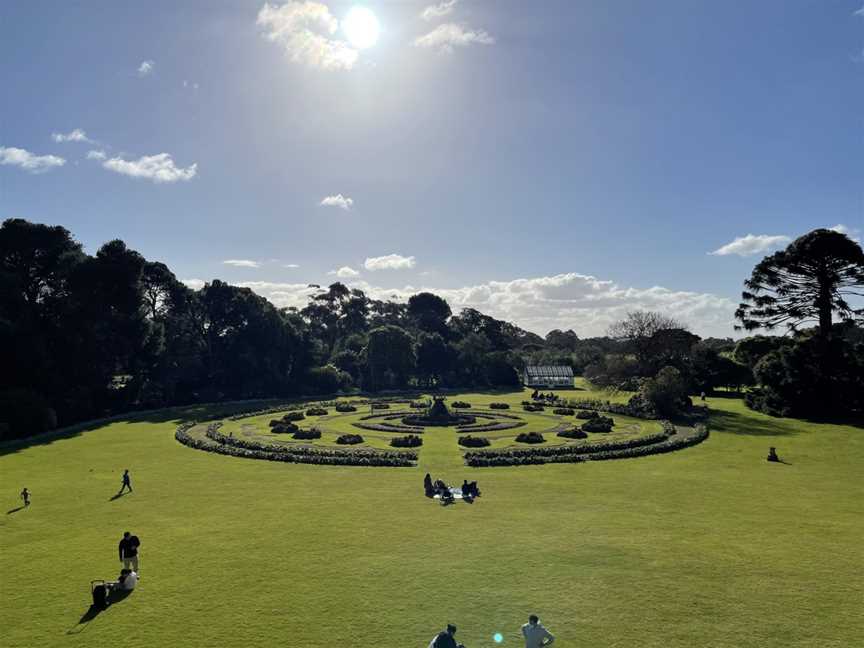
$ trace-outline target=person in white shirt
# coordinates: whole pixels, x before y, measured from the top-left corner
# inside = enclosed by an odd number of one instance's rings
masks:
[[[526,648],[540,648],[551,645],[554,641],[554,637],[539,621],[538,616],[531,614],[528,623],[524,624],[521,629],[525,642]]]
[[[118,584],[120,588],[124,590],[129,591],[133,590],[137,584],[139,578],[137,572],[130,570],[123,570],[129,572],[124,576],[126,577],[122,576]]]

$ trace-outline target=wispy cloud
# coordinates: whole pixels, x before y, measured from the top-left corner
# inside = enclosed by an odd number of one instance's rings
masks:
[[[462,25],[454,23],[445,23],[437,27],[429,33],[415,39],[413,44],[418,47],[436,49],[443,52],[452,53],[456,47],[464,47],[474,44],[491,45],[495,43],[495,38],[483,29],[470,29]]]
[[[325,4],[312,1],[290,1],[280,5],[264,4],[257,15],[257,25],[263,29],[263,36],[270,41],[281,45],[288,57],[292,61],[327,70],[350,70],[358,60],[359,52],[344,41],[330,38],[338,30],[339,23]]]
[[[61,133],[52,133],[51,137],[56,143],[71,142],[79,142],[94,143],[94,141],[87,137],[85,131],[79,128],[77,128],[65,134]]]
[[[344,266],[336,270],[332,270],[327,273],[329,275],[334,275],[338,277],[343,279],[352,278],[359,276],[360,272],[348,266]]]
[[[416,261],[414,256],[407,257],[397,254],[391,254],[383,256],[367,258],[364,263],[364,269],[371,271],[384,270],[407,269],[415,267]]]
[[[16,166],[29,172],[35,174],[47,172],[53,168],[62,166],[67,162],[64,158],[53,155],[37,155],[25,149],[10,147],[4,147],[0,146],[0,165],[7,165]]]
[[[287,264],[283,264],[282,267],[288,269],[296,269],[300,267],[300,265],[295,263],[291,263]]]
[[[153,71],[155,64],[154,60],[146,60],[141,62],[137,70],[138,77],[144,77],[150,75]]]
[[[136,178],[141,178],[149,180],[155,183],[172,183],[180,181],[189,181],[197,175],[197,162],[185,168],[176,166],[170,154],[166,153],[161,153],[153,156],[143,156],[136,160],[126,160],[116,157],[105,160],[102,164],[104,168],[114,172]]]
[[[853,12],[853,15],[864,17],[864,6]]]
[[[331,207],[336,207],[348,211],[353,207],[354,201],[351,197],[343,196],[340,192],[340,194],[328,196],[322,199],[319,204],[320,206]]]
[[[844,234],[857,243],[861,243],[860,235],[862,230],[855,228],[851,228],[843,224],[837,224],[827,229]]]
[[[775,249],[787,244],[791,241],[791,237],[784,235],[758,235],[748,234],[742,237],[737,237],[732,241],[709,253],[710,255],[724,256],[728,255],[749,256],[764,252],[771,249]]]
[[[420,15],[424,20],[429,21],[451,14],[454,10],[459,0],[445,0],[435,5],[427,6]]]
[[[107,158],[105,151],[101,150],[89,150],[86,155],[87,159],[103,161]]]
[[[254,268],[261,268],[261,263],[257,261],[245,259],[229,259],[222,261],[223,264],[235,267]]]

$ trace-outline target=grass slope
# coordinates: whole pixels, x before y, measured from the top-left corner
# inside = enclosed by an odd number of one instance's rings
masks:
[[[630,460],[511,468],[469,469],[463,465],[453,432],[426,433],[417,469],[328,467],[245,460],[192,450],[176,443],[172,433],[183,412],[113,422],[72,437],[10,451],[0,457],[0,645],[12,647],[117,645],[130,646],[423,646],[448,620],[460,625],[458,638],[471,648],[492,645],[492,633],[503,632],[506,646],[519,646],[518,628],[530,611],[538,613],[563,646],[853,646],[864,636],[862,616],[862,467],[864,448],[863,428],[773,419],[748,411],[738,399],[712,398],[712,437],[682,452]],[[78,623],[89,607],[88,580],[117,575],[116,544],[126,528],[142,537],[141,583],[133,595],[88,622]],[[421,496],[425,471],[451,482],[477,478],[485,495],[473,505],[438,506]],[[131,469],[135,493],[113,500],[124,467]],[[32,507],[14,512],[17,494],[25,484],[33,491]],[[523,393],[504,396],[464,395],[468,401],[507,400],[517,409]],[[790,465],[771,465],[763,460],[771,444]]]

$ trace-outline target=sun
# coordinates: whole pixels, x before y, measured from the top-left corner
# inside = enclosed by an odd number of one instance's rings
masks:
[[[341,27],[345,36],[351,45],[358,49],[364,49],[375,45],[379,37],[380,27],[378,20],[374,13],[370,9],[363,7],[355,7],[350,10],[341,23]]]

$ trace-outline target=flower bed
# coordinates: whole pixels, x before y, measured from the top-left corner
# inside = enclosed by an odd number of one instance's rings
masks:
[[[405,436],[392,438],[389,444],[394,447],[417,447],[422,445],[422,438],[412,434],[410,434]]]
[[[343,434],[336,439],[336,443],[342,445],[350,445],[363,443],[364,440],[362,436],[357,434]]]
[[[488,446],[492,443],[488,438],[484,437],[475,437],[470,435],[466,435],[458,438],[458,444],[462,446],[469,447],[483,447]]]
[[[218,425],[207,426],[206,439],[194,437],[188,431],[197,424],[192,422],[179,426],[174,434],[177,441],[189,447],[231,456],[264,460],[323,465],[377,466],[386,467],[411,467],[417,459],[417,452],[405,451],[400,452],[375,450],[366,448],[348,449],[337,449],[288,446],[279,446],[225,436],[218,431]]]

